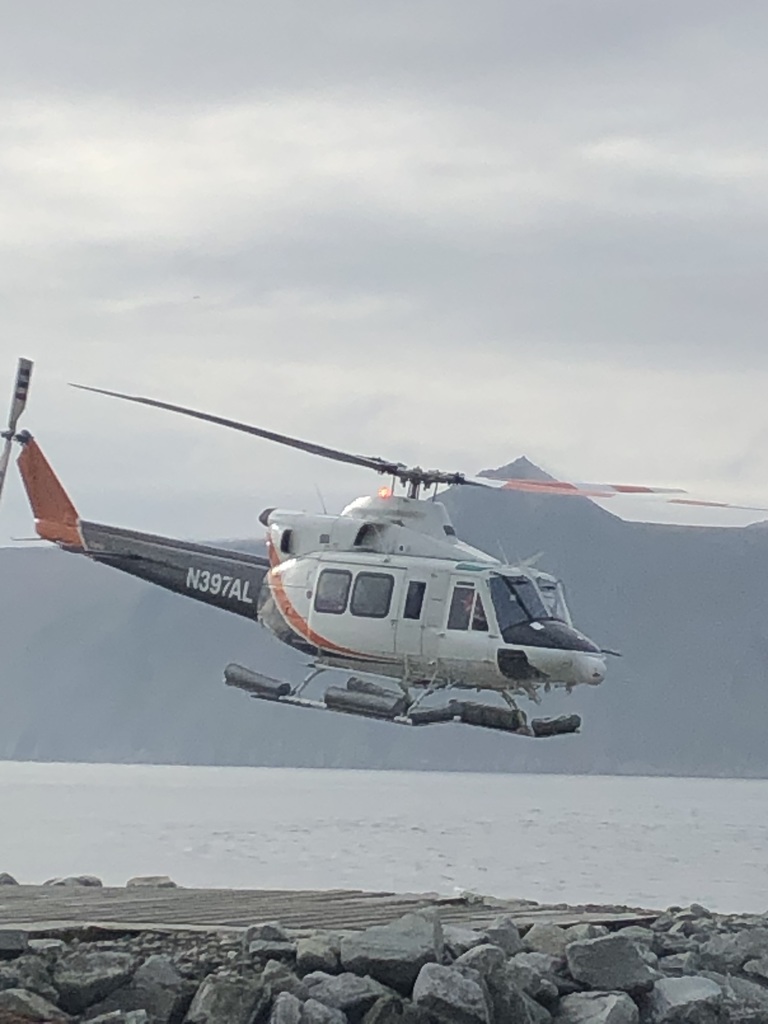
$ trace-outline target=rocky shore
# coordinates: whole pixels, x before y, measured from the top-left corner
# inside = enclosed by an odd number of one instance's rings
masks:
[[[90,1022],[94,1024],[549,1024],[768,1024],[768,915],[716,915],[700,905],[684,908],[671,908],[645,925],[610,928],[590,923],[564,927],[544,922],[519,928],[509,916],[501,916],[481,930],[442,923],[435,911],[408,913],[389,924],[353,931],[293,932],[277,922],[256,922],[244,931],[142,931],[95,937],[87,927],[35,938],[21,928],[0,926],[0,1024]],[[48,884],[98,885],[98,879],[54,879]],[[167,879],[145,879],[133,884],[174,885]]]

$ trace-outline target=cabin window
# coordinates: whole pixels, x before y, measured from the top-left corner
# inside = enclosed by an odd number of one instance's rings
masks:
[[[454,589],[449,612],[447,628],[454,630],[468,630],[471,618],[475,591],[471,584],[457,584]]]
[[[350,607],[352,614],[361,617],[384,618],[389,612],[394,584],[394,579],[390,574],[361,572],[355,580]]]
[[[472,625],[471,627],[473,631],[488,632],[488,623],[482,600],[479,592],[475,598],[474,607],[472,617]]]
[[[351,573],[345,570],[325,569],[320,574],[316,590],[314,606],[317,612],[333,614],[342,614],[346,608],[351,582]]]
[[[292,529],[287,529],[283,531],[280,542],[280,551],[285,554],[290,554],[291,550],[292,534]]]
[[[418,620],[421,616],[422,609],[426,586],[425,581],[411,581],[408,586],[403,615],[404,619]]]

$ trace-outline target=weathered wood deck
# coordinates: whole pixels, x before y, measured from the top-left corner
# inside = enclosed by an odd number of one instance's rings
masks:
[[[358,929],[391,921],[411,910],[433,908],[444,923],[483,927],[499,914],[510,914],[521,929],[538,921],[568,925],[587,921],[615,926],[651,921],[659,911],[620,907],[545,905],[472,896],[442,897],[432,894],[402,894],[348,890],[306,891],[160,888],[100,888],[41,886],[1,886],[0,891],[0,927],[23,928],[36,936],[85,929],[108,932],[175,931],[239,931],[256,922],[275,921],[300,932],[316,929]]]

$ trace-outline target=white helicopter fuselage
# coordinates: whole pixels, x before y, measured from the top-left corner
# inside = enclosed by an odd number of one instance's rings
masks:
[[[335,517],[268,509],[261,517],[268,529],[268,546],[271,566],[261,590],[258,619],[282,641],[312,656],[317,664],[397,678],[407,686],[438,685],[535,694],[539,687],[599,684],[605,675],[605,660],[598,647],[573,628],[560,584],[545,572],[506,565],[458,540],[442,503],[384,494],[359,499]]]

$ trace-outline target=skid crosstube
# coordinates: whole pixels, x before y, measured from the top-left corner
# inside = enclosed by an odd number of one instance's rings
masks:
[[[329,711],[388,721],[398,725],[417,726],[450,722],[456,722],[513,734],[537,737],[561,735],[577,732],[582,724],[579,715],[561,716],[557,718],[535,719],[528,724],[522,712],[517,709],[473,702],[452,700],[442,707],[408,707],[405,694],[370,681],[351,677],[344,686],[331,686],[326,690],[323,700],[305,699],[285,681],[278,680],[235,664],[229,664],[224,671],[224,683],[242,690],[254,698],[299,707]]]

